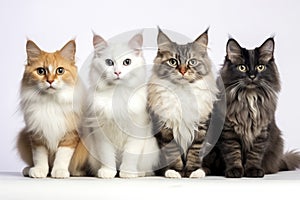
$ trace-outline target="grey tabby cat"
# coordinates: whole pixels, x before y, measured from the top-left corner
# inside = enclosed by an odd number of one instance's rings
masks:
[[[262,177],[266,174],[275,173],[281,170],[292,170],[300,167],[300,153],[293,151],[283,154],[283,140],[281,136],[281,132],[277,126],[275,120],[275,112],[277,105],[277,95],[280,90],[280,83],[279,74],[274,59],[274,39],[269,37],[261,46],[251,50],[243,48],[233,39],[229,39],[227,45],[227,52],[224,65],[220,72],[222,78],[225,86],[227,105],[227,112],[223,131],[215,148],[204,160],[204,164],[209,170],[205,171],[211,174],[225,175],[227,177]]]
[[[153,133],[157,139],[162,153],[162,165],[167,166],[162,170],[165,177],[173,178],[180,178],[183,176],[194,178],[204,177],[205,173],[202,169],[202,159],[200,159],[199,153],[203,145],[203,142],[207,132],[209,116],[212,111],[214,102],[218,91],[215,79],[211,70],[212,65],[207,53],[208,34],[208,30],[203,33],[193,42],[182,45],[180,45],[172,41],[159,28],[157,37],[158,49],[157,55],[154,61],[153,71],[148,86],[148,110],[151,116],[153,124]]]

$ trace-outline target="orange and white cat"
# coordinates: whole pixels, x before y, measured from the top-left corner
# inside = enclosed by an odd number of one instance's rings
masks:
[[[65,178],[70,176],[70,163],[76,147],[82,152],[84,151],[78,132],[82,109],[82,99],[84,96],[84,88],[78,76],[75,61],[76,44],[74,40],[69,41],[63,48],[53,53],[48,53],[41,50],[33,41],[28,40],[26,46],[27,56],[27,60],[21,86],[21,101],[20,103],[21,109],[24,114],[25,128],[20,132],[17,143],[17,147],[21,158],[25,161],[28,166],[23,171],[23,175],[38,178],[48,177],[49,171],[52,178]],[[71,173],[77,175],[75,171]]]

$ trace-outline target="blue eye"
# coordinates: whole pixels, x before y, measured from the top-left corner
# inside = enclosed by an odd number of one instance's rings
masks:
[[[37,70],[37,74],[40,75],[41,75],[41,76],[46,74],[46,70],[44,68],[40,67],[35,70]]]
[[[114,64],[114,62],[110,59],[106,59],[105,61],[106,65],[111,66],[115,65]]]
[[[123,65],[126,66],[127,66],[131,64],[131,59],[126,59],[123,61]]]

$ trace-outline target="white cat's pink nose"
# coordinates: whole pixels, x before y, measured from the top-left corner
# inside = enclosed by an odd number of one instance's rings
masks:
[[[119,75],[122,73],[119,71],[115,71],[114,74],[116,74],[119,78]]]

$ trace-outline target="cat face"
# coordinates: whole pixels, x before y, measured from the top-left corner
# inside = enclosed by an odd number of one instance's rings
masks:
[[[108,44],[103,38],[98,35],[94,35],[93,40],[94,49],[94,53],[93,64],[90,73],[91,78],[94,83],[99,81],[103,81],[109,85],[113,85],[123,83],[127,83],[131,80],[137,78],[134,76],[140,76],[139,71],[144,68],[145,62],[143,57],[141,47],[142,49],[143,39],[142,34],[139,33],[134,36],[126,43],[122,43]]]
[[[194,42],[181,45],[171,41],[159,28],[158,33],[157,41],[158,45],[158,50],[157,55],[154,61],[155,64],[153,69],[153,73],[157,75],[159,78],[168,80],[174,83],[182,84],[195,82],[195,81],[200,79],[204,76],[208,74],[210,70],[206,64],[210,62],[208,58],[207,51],[208,36],[207,34],[208,30],[199,36]]]
[[[224,66],[221,70],[221,74],[224,83],[226,87],[233,85],[237,86],[240,88],[249,89],[249,90],[257,88],[260,89],[272,89],[277,92],[278,92],[280,88],[279,77],[278,71],[273,57],[274,51],[274,38],[269,38],[259,47],[258,47],[253,50],[248,50],[242,47],[233,39],[229,39],[227,45],[227,53]]]
[[[28,40],[26,45],[27,55],[27,63],[24,74],[22,82],[22,87],[28,87],[34,89],[37,93],[48,94],[53,94],[66,88],[73,87],[76,81],[77,75],[77,69],[75,65],[75,57],[76,45],[74,40],[69,41],[62,49],[53,53],[49,53],[42,51],[32,40]]]

